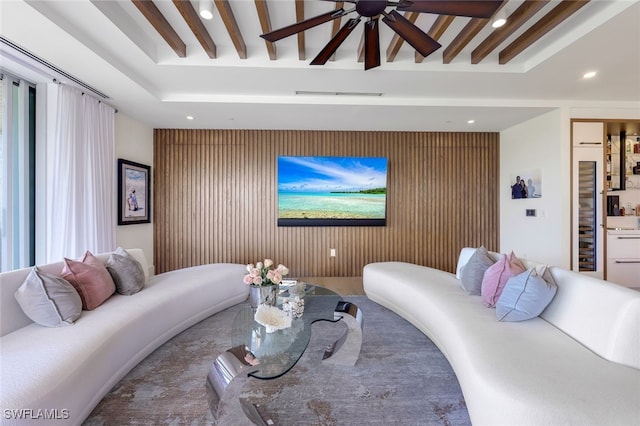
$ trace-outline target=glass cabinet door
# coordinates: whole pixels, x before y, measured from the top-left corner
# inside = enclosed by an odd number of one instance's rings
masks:
[[[596,218],[597,208],[597,192],[596,183],[597,173],[597,161],[579,161],[578,164],[578,265],[578,271],[583,272],[597,271],[597,234],[598,226]]]

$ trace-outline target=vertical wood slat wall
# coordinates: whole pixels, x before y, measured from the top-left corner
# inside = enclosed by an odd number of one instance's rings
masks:
[[[499,134],[492,133],[226,130],[200,130],[156,129],[154,133],[154,262],[157,273],[185,267],[217,262],[250,263],[269,257],[290,267],[292,276],[361,276],[364,264],[379,261],[404,261],[454,271],[461,247],[485,245],[488,249],[497,251],[499,239]],[[277,227],[277,159],[279,155],[304,156],[379,156],[388,158],[387,227]],[[330,248],[336,248],[337,257],[329,257]]]

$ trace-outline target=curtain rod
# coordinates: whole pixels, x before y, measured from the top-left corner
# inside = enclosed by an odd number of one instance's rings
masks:
[[[70,74],[50,63],[39,57],[0,35],[0,41],[4,44],[42,65],[54,71],[60,75],[72,81],[80,86],[105,99],[111,99],[109,96],[88,84]]]

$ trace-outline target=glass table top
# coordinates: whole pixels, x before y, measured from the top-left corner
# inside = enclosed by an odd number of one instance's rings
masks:
[[[271,379],[281,376],[291,369],[298,361],[308,346],[311,335],[311,324],[316,321],[321,320],[336,322],[342,317],[335,313],[338,303],[342,300],[340,296],[331,290],[306,283],[304,299],[304,313],[301,318],[292,319],[292,327],[267,334],[265,327],[254,321],[254,310],[247,304],[237,313],[232,326],[232,350],[239,359],[244,361],[255,369],[249,373],[250,376],[261,379]],[[279,296],[278,307],[281,308],[282,298],[289,295],[285,288]]]

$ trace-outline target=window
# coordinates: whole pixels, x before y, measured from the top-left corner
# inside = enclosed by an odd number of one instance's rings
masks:
[[[0,132],[1,141],[0,146],[0,215],[0,272],[30,266],[35,263],[35,104],[36,90],[34,85],[4,73],[0,86],[1,123]]]

